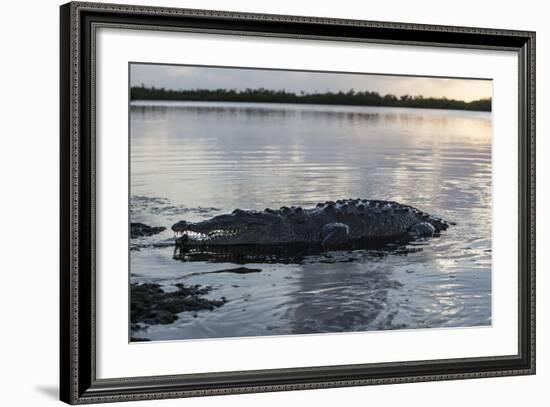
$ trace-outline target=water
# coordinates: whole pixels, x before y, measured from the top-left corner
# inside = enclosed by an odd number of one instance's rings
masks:
[[[131,282],[155,282],[169,289],[175,283],[211,285],[210,299],[226,297],[229,302],[213,311],[183,312],[174,324],[149,326],[139,337],[162,340],[400,329],[483,326],[491,324],[491,113],[395,108],[237,103],[179,102],[134,102],[131,107],[131,220],[168,228],[157,236],[133,240],[131,255]],[[174,246],[169,226],[180,220],[197,221],[238,208],[251,209],[277,208],[284,205],[314,206],[317,202],[353,197],[399,201],[457,223],[438,238],[412,245],[398,252],[365,250],[331,252],[294,261],[280,259],[244,265],[263,271],[249,274],[204,273],[243,265],[208,258],[185,262],[174,259]]]

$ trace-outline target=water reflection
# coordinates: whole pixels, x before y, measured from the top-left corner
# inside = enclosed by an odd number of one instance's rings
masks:
[[[326,332],[343,332],[343,327],[347,327],[346,331],[363,331],[371,329],[389,329],[396,328],[392,325],[393,313],[384,311],[388,304],[388,290],[398,290],[402,288],[402,284],[390,278],[391,270],[381,261],[371,260],[367,262],[354,264],[344,268],[337,268],[327,265],[318,265],[305,270],[300,277],[300,288],[293,299],[293,306],[289,307],[288,318],[291,322],[291,332],[296,334]]]
[[[408,246],[404,252],[378,256],[376,252],[359,250],[318,255],[276,257],[268,261],[260,256],[246,257],[216,253],[212,256],[196,253],[175,259],[170,232],[133,243],[137,250],[131,252],[132,272],[137,280],[171,283],[182,281],[215,286],[212,296],[226,296],[229,302],[215,312],[194,318],[184,315],[170,327],[153,327],[144,334],[153,339],[173,339],[381,329],[484,325],[491,322],[491,121],[488,113],[412,109],[223,103],[156,102],[131,106],[131,168],[132,220],[156,225],[169,226],[179,220],[197,221],[238,208],[257,209],[287,205],[314,206],[317,202],[352,197],[394,200],[412,205],[458,224],[424,247]],[[200,272],[249,264],[261,265],[262,272],[240,276],[224,274],[195,274]]]
[[[197,247],[183,248],[176,244],[174,240],[170,240],[170,245],[175,246],[173,259],[183,262],[194,262],[198,261],[211,262],[230,262],[236,264],[261,263],[282,264],[332,264],[344,262],[364,262],[370,259],[384,257],[390,255],[403,255],[423,250],[417,245],[429,243],[425,240],[409,244],[402,243],[355,242],[344,249],[340,249],[336,251],[326,251],[319,246],[312,245],[272,246],[253,245],[237,246]]]

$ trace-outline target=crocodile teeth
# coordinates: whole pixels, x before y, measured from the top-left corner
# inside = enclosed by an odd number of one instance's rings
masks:
[[[189,230],[179,231],[175,232],[175,237],[180,238],[184,236],[191,240],[197,241],[214,240],[229,237],[233,237],[238,235],[243,231],[240,229],[229,229],[225,230],[221,229],[217,229],[206,233],[198,232]]]

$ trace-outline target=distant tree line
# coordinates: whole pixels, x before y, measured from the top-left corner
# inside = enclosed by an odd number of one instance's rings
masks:
[[[241,90],[229,89],[218,89],[214,90],[206,89],[172,90],[163,88],[147,87],[143,86],[132,87],[130,94],[131,100],[162,100],[185,101],[212,101],[245,102],[289,103],[306,104],[320,104],[366,106],[400,107],[486,111],[491,111],[491,98],[481,99],[469,102],[444,98],[425,98],[420,95],[415,96],[407,95],[397,96],[390,94],[382,95],[377,92],[350,90],[346,92],[341,92],[308,93],[302,92],[298,94],[284,90],[252,89]]]

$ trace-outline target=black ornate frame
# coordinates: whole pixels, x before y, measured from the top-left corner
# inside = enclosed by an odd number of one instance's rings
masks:
[[[229,12],[73,2],[61,6],[60,71],[61,169],[61,232],[60,387],[61,400],[74,404],[304,389],[530,374],[535,374],[535,32],[304,17],[237,13]],[[362,364],[233,372],[104,379],[96,378],[95,312],[95,29],[103,26],[140,30],[167,30],[244,35],[436,46],[515,51],[519,58],[519,166],[518,170],[519,184],[519,265],[519,350],[517,355],[393,363]]]

